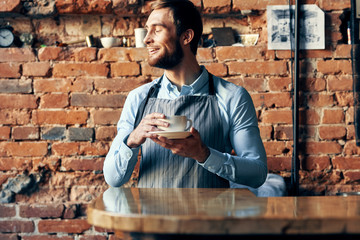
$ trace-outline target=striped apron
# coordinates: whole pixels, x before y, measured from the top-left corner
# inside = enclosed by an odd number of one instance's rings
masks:
[[[225,188],[229,187],[229,181],[220,177],[215,174],[210,172],[198,164],[196,160],[173,154],[170,150],[162,147],[151,140],[147,139],[142,146],[141,152],[142,156],[140,164],[138,187],[147,188]],[[209,96],[181,96],[173,100],[165,99],[158,99],[157,96],[161,83],[162,78],[149,91],[147,97],[140,106],[136,116],[135,127],[139,124],[143,116],[155,112],[162,113],[167,116],[176,115],[184,115],[193,121],[193,127],[198,130],[203,142],[209,147],[217,150],[223,152],[225,151],[225,147],[222,122],[214,89],[213,77],[209,74]]]

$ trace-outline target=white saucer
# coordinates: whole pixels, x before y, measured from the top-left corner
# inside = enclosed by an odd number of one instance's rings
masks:
[[[148,133],[155,134],[165,137],[169,139],[183,139],[191,135],[190,131],[153,131],[155,132],[150,132]]]

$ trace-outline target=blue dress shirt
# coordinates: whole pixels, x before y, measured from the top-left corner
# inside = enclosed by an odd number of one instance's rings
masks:
[[[255,109],[251,98],[248,92],[243,88],[218,77],[214,76],[214,85],[223,126],[224,139],[227,143],[225,152],[220,152],[214,149],[210,148],[210,155],[206,161],[200,165],[209,171],[214,173],[234,183],[241,184],[255,188],[261,186],[265,181],[267,174],[267,164],[266,153],[260,136]],[[141,103],[146,97],[151,86],[158,82],[158,79],[132,90],[126,99],[120,119],[117,125],[118,132],[105,159],[104,166],[104,176],[107,183],[114,187],[118,187],[127,182],[130,178],[138,159],[137,159],[140,148],[129,148],[126,144],[127,138],[133,130],[136,114]],[[180,96],[185,95],[203,96],[208,95],[208,80],[209,74],[205,68],[201,65],[202,73],[191,85],[183,85],[180,92],[164,75],[158,95],[158,98],[171,99],[175,99]],[[232,149],[235,150],[236,156],[231,154]]]

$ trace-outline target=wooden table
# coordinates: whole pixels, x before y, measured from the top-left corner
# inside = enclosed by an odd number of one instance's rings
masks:
[[[252,239],[260,237],[267,239],[283,239],[287,238],[296,239],[360,239],[360,196],[275,197],[271,198],[263,198],[257,197],[247,190],[243,189],[155,189],[123,188],[110,188],[89,205],[87,210],[88,222],[93,225],[112,230],[116,233],[123,233],[123,239],[241,239]]]

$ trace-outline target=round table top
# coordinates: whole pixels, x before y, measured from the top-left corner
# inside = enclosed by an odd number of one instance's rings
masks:
[[[305,234],[328,234],[341,233],[360,234],[360,196],[275,197],[267,198],[257,197],[246,189],[194,189],[168,188],[162,189],[142,188],[110,188],[88,205],[87,213],[89,224],[117,231],[166,234]]]

